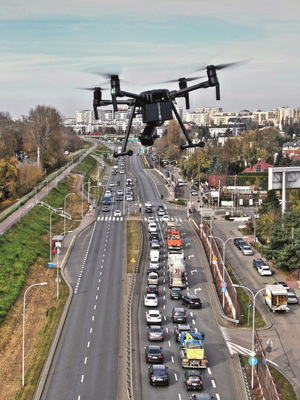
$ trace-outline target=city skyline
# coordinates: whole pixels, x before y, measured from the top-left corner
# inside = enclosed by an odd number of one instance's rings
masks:
[[[77,0],[70,2],[66,0],[48,2],[44,0],[28,2],[17,0],[2,6],[3,11],[0,28],[2,61],[0,67],[1,74],[0,111],[9,113],[15,119],[40,104],[55,107],[67,118],[76,115],[76,111],[92,108],[92,92],[78,90],[77,87],[91,87],[102,84],[105,79],[89,72],[121,72],[121,87],[134,93],[152,88],[165,87],[171,90],[177,88],[176,84],[156,84],[167,80],[198,75],[205,76],[205,71],[194,72],[205,65],[248,60],[233,68],[220,71],[218,75],[221,87],[221,101],[215,101],[215,90],[211,88],[191,93],[191,111],[203,107],[219,107],[226,111],[237,112],[244,109],[265,111],[284,106],[295,108],[300,107],[299,95],[300,89],[299,65],[300,57],[297,51],[300,34],[299,22],[300,6],[297,1],[287,0],[284,4],[278,0],[261,3],[255,0],[249,4],[221,1],[213,4],[208,1],[187,0],[183,3],[176,0],[141,2],[130,0],[125,3],[115,0],[107,4],[102,1],[88,0],[83,4]],[[109,99],[109,90],[103,96]]]

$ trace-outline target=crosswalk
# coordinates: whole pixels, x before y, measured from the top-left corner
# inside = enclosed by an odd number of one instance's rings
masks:
[[[119,222],[123,221],[123,217],[106,216],[99,216],[97,220],[100,221],[113,221],[111,222],[117,221],[115,222],[121,221]]]
[[[170,220],[168,221],[173,222],[182,222],[182,218],[178,217],[170,217]],[[155,218],[155,222],[161,222],[163,221],[162,217],[155,217],[154,220]],[[148,218],[146,217],[144,217],[144,221],[147,222],[148,220]]]

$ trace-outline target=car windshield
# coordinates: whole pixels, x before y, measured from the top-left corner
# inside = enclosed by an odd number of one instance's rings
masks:
[[[151,327],[150,330],[150,332],[154,332],[159,333],[163,330],[159,327]]]
[[[200,377],[198,376],[189,376],[188,379],[190,382],[199,382],[200,381]]]
[[[149,353],[154,354],[160,354],[161,352],[162,351],[158,348],[156,349],[149,349]]]
[[[166,373],[165,369],[154,369],[153,371],[153,375],[158,376],[165,376],[166,374]]]

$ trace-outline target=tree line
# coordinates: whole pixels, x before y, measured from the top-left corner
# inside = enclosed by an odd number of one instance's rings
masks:
[[[68,128],[63,125],[63,117],[55,108],[43,105],[39,105],[29,110],[28,116],[16,121],[12,119],[8,112],[0,112],[0,208],[3,208],[12,201],[28,192],[41,181],[44,176],[59,168],[66,162],[67,158],[64,153],[66,150],[70,152],[78,150],[82,147],[82,141],[71,128]]]

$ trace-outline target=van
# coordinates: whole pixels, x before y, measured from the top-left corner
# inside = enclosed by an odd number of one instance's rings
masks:
[[[148,227],[148,231],[151,233],[153,232],[157,232],[157,224],[152,222],[153,223],[149,223]]]
[[[153,249],[151,250],[150,251],[150,261],[159,261],[160,254],[159,250],[155,250]]]

